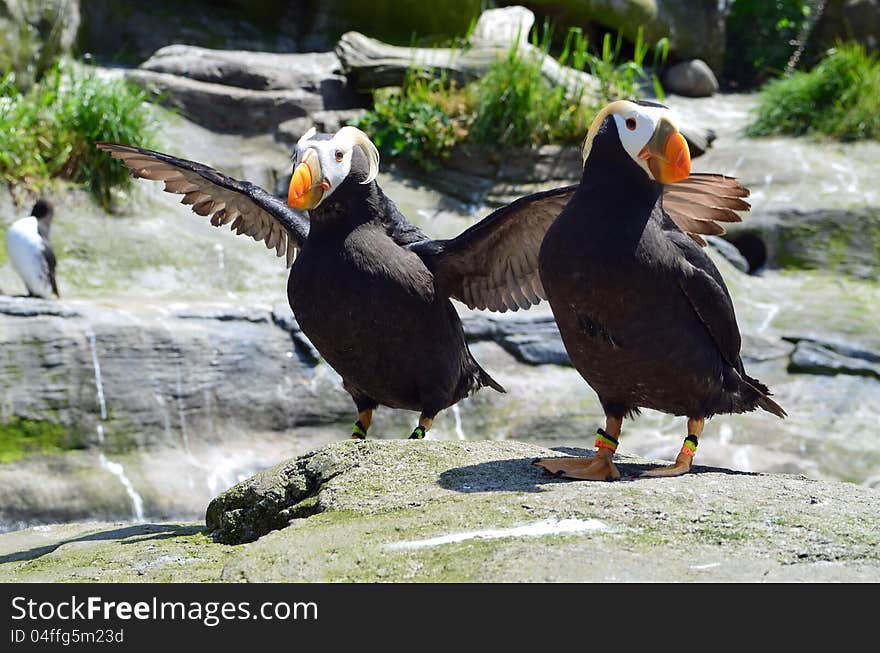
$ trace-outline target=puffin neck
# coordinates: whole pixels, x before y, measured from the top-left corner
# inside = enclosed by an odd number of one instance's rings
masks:
[[[363,185],[348,177],[329,198],[318,207],[310,211],[310,235],[327,236],[334,234],[345,235],[361,225],[373,221],[378,221],[388,200],[375,181]]]
[[[39,235],[45,240],[48,241],[50,232],[52,215],[50,213],[49,215],[36,219],[38,231]]]
[[[633,193],[657,199],[662,193],[662,185],[654,180],[631,158],[622,146],[614,120],[610,116],[595,136],[590,152],[583,168],[579,191],[596,192],[601,188],[615,187],[624,188],[627,195]]]

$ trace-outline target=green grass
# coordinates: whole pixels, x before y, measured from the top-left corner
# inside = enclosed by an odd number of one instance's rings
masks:
[[[748,136],[791,135],[823,135],[843,141],[863,139],[880,139],[880,63],[876,55],[868,54],[860,44],[841,44],[834,49],[810,72],[796,72],[789,77],[770,82],[762,89],[755,120],[747,129]]]
[[[545,24],[540,38],[533,31],[531,52],[514,48],[494,63],[481,78],[465,85],[429,70],[414,68],[409,71],[400,89],[384,89],[374,94],[374,107],[357,125],[369,134],[384,155],[409,159],[428,169],[433,168],[439,159],[447,157],[454,146],[465,143],[503,146],[538,146],[546,144],[576,144],[582,141],[596,112],[612,99],[640,97],[643,84],[652,83],[657,94],[662,98],[662,90],[656,78],[645,70],[645,61],[651,49],[639,33],[631,60],[621,61],[622,38],[606,34],[599,52],[591,52],[586,38],[578,28],[569,31],[557,60],[562,65],[589,72],[599,84],[595,93],[586,89],[566,89],[547,80],[541,72],[542,57],[550,52],[552,30]],[[655,62],[665,62],[667,43],[664,39],[654,50]]]
[[[84,444],[70,434],[66,428],[62,425],[47,421],[34,420],[18,417],[14,417],[5,423],[0,423],[0,463],[6,463],[21,459],[29,455],[51,453],[57,453],[73,449],[83,448]]]
[[[0,79],[0,179],[14,187],[32,191],[43,191],[53,179],[62,179],[81,184],[90,190],[106,209],[109,205],[111,187],[123,187],[131,182],[127,171],[94,146],[96,141],[107,140],[154,148],[156,128],[144,91],[121,80],[104,80],[89,74],[55,67],[36,84],[23,93],[15,84],[15,76],[11,73]]]

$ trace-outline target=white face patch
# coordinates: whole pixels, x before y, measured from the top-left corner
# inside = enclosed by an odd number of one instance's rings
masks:
[[[378,171],[379,154],[374,145],[364,133],[353,127],[342,127],[332,138],[324,140],[315,139],[316,130],[313,126],[297,142],[294,166],[301,162],[306,151],[311,148],[316,152],[321,168],[322,179],[330,184],[324,193],[319,204],[326,200],[350,174],[354,147],[361,147],[370,162],[370,170],[366,179],[360,183],[366,184],[374,179]]]
[[[652,175],[645,160],[639,156],[641,152],[651,139],[661,118],[665,118],[673,125],[677,124],[673,112],[668,108],[639,105],[629,101],[619,102],[619,109],[612,114],[614,118],[622,145],[628,154],[644,169],[647,174]]]

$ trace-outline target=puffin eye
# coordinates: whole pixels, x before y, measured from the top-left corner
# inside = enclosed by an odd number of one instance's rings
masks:
[[[625,124],[627,129],[631,131],[635,130],[637,126],[637,122],[635,118],[630,117],[626,119]]]
[[[344,154],[342,150],[336,150],[335,153],[335,159],[337,162],[341,162],[343,160]]]

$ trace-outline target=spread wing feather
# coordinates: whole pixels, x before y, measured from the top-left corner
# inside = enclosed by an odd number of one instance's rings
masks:
[[[206,165],[151,150],[118,144],[101,142],[96,145],[126,165],[134,177],[162,181],[166,192],[182,195],[181,203],[189,205],[196,214],[210,218],[211,224],[217,227],[232,223],[230,228],[239,235],[243,234],[264,242],[267,248],[274,251],[278,257],[284,257],[289,268],[308,235],[309,225],[306,217],[255,184],[230,177]]]
[[[485,309],[502,312],[526,309],[546,298],[539,274],[538,254],[546,231],[575,193],[577,184],[525,196],[495,211],[452,240],[427,240],[407,246],[420,255],[434,275],[439,292],[461,301],[471,308]],[[703,235],[720,235],[725,229],[717,222],[734,222],[742,220],[736,211],[748,210],[749,204],[743,200],[750,193],[737,179],[720,175],[695,173],[686,180],[664,187],[663,206],[670,218],[700,246],[707,245]]]

